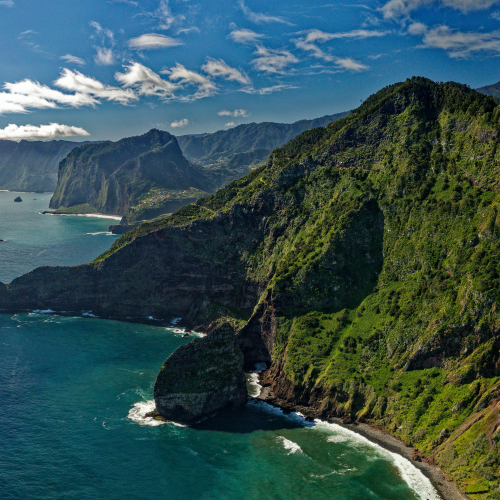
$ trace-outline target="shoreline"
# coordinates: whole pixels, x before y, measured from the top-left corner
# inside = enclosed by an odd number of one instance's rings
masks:
[[[45,210],[41,213],[44,215],[54,215],[69,216],[90,217],[106,219],[115,220],[121,221],[122,216],[107,215],[103,214],[93,213],[80,213],[62,212],[58,212]]]
[[[316,419],[326,423],[333,423],[363,437],[372,443],[392,453],[399,455],[407,460],[425,476],[431,483],[443,500],[473,500],[457,486],[452,480],[448,480],[445,475],[439,467],[426,461],[425,457],[420,461],[413,458],[415,456],[420,456],[415,448],[407,446],[395,437],[384,431],[374,426],[364,423],[360,423],[356,422],[348,424],[343,422],[342,419],[334,417],[328,420]],[[283,408],[277,404],[274,396],[271,396],[269,388],[261,386],[260,394],[253,398],[264,402],[287,413],[298,410],[290,410],[290,408]],[[259,372],[259,380],[261,375]]]

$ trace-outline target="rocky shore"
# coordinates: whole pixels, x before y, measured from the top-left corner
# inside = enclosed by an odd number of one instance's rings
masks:
[[[277,398],[269,387],[263,386],[259,395],[254,398],[281,409],[285,415],[295,411],[303,415],[306,420],[310,421],[317,419],[336,424],[362,436],[389,451],[400,455],[409,461],[429,479],[443,500],[473,500],[451,480],[447,478],[440,468],[426,460],[415,448],[406,445],[401,441],[392,436],[379,426],[359,422],[346,418],[330,417],[326,419],[319,417],[313,409],[302,407],[292,407]],[[259,377],[261,383],[265,384],[265,376],[261,373]]]

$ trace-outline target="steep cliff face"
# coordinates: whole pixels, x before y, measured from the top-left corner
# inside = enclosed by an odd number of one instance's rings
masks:
[[[88,205],[105,214],[125,214],[130,207],[135,205],[153,189],[186,190],[192,188],[205,189],[209,183],[202,172],[184,158],[175,137],[168,133],[157,130],[152,130],[142,136],[124,139],[115,143],[107,142],[83,146],[72,152],[59,166],[58,184],[50,203],[50,208],[72,207],[82,205]]]
[[[154,389],[154,395],[157,413],[168,420],[188,424],[194,423],[207,416],[213,415],[217,411],[227,406],[238,407],[246,404],[247,392],[245,374],[243,370],[243,354],[236,345],[234,329],[227,323],[223,323],[203,338],[196,339],[189,344],[180,347],[165,361],[158,375]]]
[[[69,269],[40,269],[18,279],[0,291],[0,309],[49,308],[56,310],[92,309],[104,315],[185,315],[192,325],[207,324],[220,315],[233,316],[240,322],[236,343],[248,362],[265,361],[272,365],[264,377],[278,403],[314,416],[344,416],[378,424],[433,459],[468,491],[487,491],[496,494],[500,472],[498,404],[500,381],[500,270],[497,257],[500,253],[499,137],[500,111],[493,99],[454,83],[437,84],[418,77],[383,89],[343,120],[306,132],[273,153],[267,165],[166,218],[137,228],[120,238],[111,249],[90,265]]]
[[[48,192],[54,191],[57,181],[57,175],[59,162],[66,157],[69,152],[80,145],[80,143],[67,141],[51,141],[47,142],[22,140],[19,143],[7,140],[0,140],[0,189],[15,191]]]

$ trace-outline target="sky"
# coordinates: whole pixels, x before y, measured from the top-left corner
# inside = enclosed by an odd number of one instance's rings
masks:
[[[457,81],[475,88],[500,81],[500,0],[288,0],[53,0],[0,0],[0,139],[25,139],[114,140],[142,134],[155,127],[179,135],[212,132],[245,123],[269,121],[289,123],[354,109],[363,100],[385,86],[418,75],[438,81]]]

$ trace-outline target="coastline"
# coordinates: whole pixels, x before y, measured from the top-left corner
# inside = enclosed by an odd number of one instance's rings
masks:
[[[399,455],[407,460],[425,476],[431,483],[443,500],[473,500],[452,481],[448,480],[440,468],[426,461],[424,456],[422,461],[413,459],[419,454],[415,448],[407,446],[395,437],[380,428],[364,423],[345,423],[339,418],[332,418],[328,420],[316,419],[323,422],[337,425],[363,437],[372,443],[392,453]],[[287,413],[291,412],[290,408],[283,408],[277,404],[276,399],[272,394],[268,387],[261,387],[260,394],[254,398],[281,410]],[[259,372],[259,379],[263,376]]]
[[[121,221],[122,217],[120,216],[109,215],[93,213],[73,213],[69,212],[65,213],[63,212],[47,211],[43,211],[42,214],[47,215],[53,215],[70,216],[89,217],[100,218],[104,219],[117,220]]]

